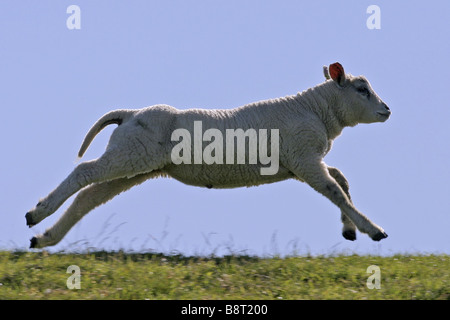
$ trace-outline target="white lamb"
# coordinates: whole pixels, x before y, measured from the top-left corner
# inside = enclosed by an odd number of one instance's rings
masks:
[[[211,188],[229,188],[258,185],[293,178],[305,182],[340,208],[344,239],[356,240],[355,226],[361,233],[367,233],[373,240],[378,241],[388,236],[383,229],[372,222],[354,207],[350,198],[348,181],[338,169],[326,165],[322,160],[331,148],[333,140],[340,135],[344,127],[364,123],[385,122],[392,112],[373,90],[365,77],[346,74],[339,62],[323,68],[327,81],[296,95],[253,103],[235,109],[223,110],[205,110],[199,109],[179,110],[166,105],[158,105],[137,110],[118,110],[108,113],[98,120],[88,133],[79,152],[80,158],[95,136],[108,124],[118,124],[111,137],[105,152],[100,158],[79,164],[69,176],[53,191],[26,214],[27,226],[32,227],[53,213],[72,195],[81,190],[59,221],[44,233],[31,239],[31,248],[40,248],[56,244],[85,214],[124,191],[149,179],[160,176],[170,176],[186,184]],[[277,129],[279,134],[279,153],[277,173],[262,175],[260,169],[268,163],[229,164],[224,162],[195,164],[195,161],[175,164],[172,153],[178,142],[173,140],[173,133],[178,129],[183,129],[192,134],[194,130],[194,123],[201,121],[204,130],[213,129],[225,135],[227,129],[257,130],[264,129]],[[202,148],[208,144],[203,140]],[[247,159],[252,155],[246,151]]]

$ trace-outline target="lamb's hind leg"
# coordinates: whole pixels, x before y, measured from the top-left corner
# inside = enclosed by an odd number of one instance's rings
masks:
[[[131,178],[123,178],[99,183],[95,183],[85,188],[79,192],[73,202],[57,222],[43,234],[32,238],[31,241],[30,248],[40,248],[57,244],[76,223],[86,214],[98,206],[107,202],[117,195],[144,181],[157,175],[156,173],[152,172],[151,173],[141,174]]]
[[[341,220],[343,224],[342,234],[344,238],[351,241],[356,240],[356,227],[352,221],[348,218],[341,209]],[[336,168],[328,166],[328,170],[330,174],[336,181],[340,186],[347,196],[351,203],[351,197],[349,191],[349,186],[348,182],[342,172]]]
[[[138,156],[134,159],[126,152],[129,150],[121,150],[113,149],[106,152],[98,159],[82,163],[76,167],[72,173],[53,191],[45,198],[38,203],[35,208],[26,214],[27,225],[31,227],[38,223],[48,216],[55,212],[67,199],[81,189],[91,184],[106,181],[127,177],[132,177],[136,175],[154,170],[157,166],[148,165],[146,160]]]

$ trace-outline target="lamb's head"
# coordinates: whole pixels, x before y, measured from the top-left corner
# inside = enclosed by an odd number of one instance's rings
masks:
[[[324,67],[324,74],[327,80],[331,78],[330,85],[334,88],[337,111],[346,123],[351,126],[360,123],[366,123],[383,122],[387,120],[391,113],[389,108],[373,90],[368,80],[363,76],[353,76],[344,72],[342,65],[337,62],[328,67]]]

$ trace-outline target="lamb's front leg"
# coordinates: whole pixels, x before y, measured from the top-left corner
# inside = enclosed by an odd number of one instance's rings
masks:
[[[98,206],[107,202],[117,195],[127,190],[136,185],[141,183],[155,175],[155,173],[149,173],[136,176],[132,178],[122,178],[110,181],[99,183],[95,183],[83,189],[78,193],[73,202],[58,221],[51,228],[47,229],[45,233],[32,238],[31,241],[30,248],[41,248],[57,244],[80,219],[89,212]]]
[[[356,240],[356,227],[352,221],[344,213],[341,209],[341,220],[343,224],[342,234],[344,238],[351,241]],[[349,185],[347,180],[340,170],[336,168],[328,166],[328,170],[329,174],[333,177],[348,197],[349,200],[353,205],[349,191]]]
[[[387,235],[382,228],[372,222],[363,214],[356,209],[341,187],[329,173],[328,168],[320,159],[313,161],[307,158],[306,160],[300,161],[293,171],[299,178],[307,183],[317,191],[326,197],[341,209],[341,210],[356,226],[360,232],[368,234],[375,242],[387,237]]]

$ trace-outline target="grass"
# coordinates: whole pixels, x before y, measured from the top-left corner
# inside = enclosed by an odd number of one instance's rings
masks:
[[[268,258],[260,258],[248,256],[200,257],[167,256],[147,253],[143,254],[116,252],[97,252],[82,254],[50,254],[45,252],[19,252],[1,251],[0,256],[0,299],[165,299],[290,299],[450,299],[450,255],[397,255],[389,257],[369,256],[304,257]],[[67,273],[67,268],[72,265],[79,266],[81,274],[81,290],[71,290],[67,288],[66,281],[71,274]],[[381,268],[381,289],[368,289],[366,283],[370,274],[365,271],[373,264]]]

